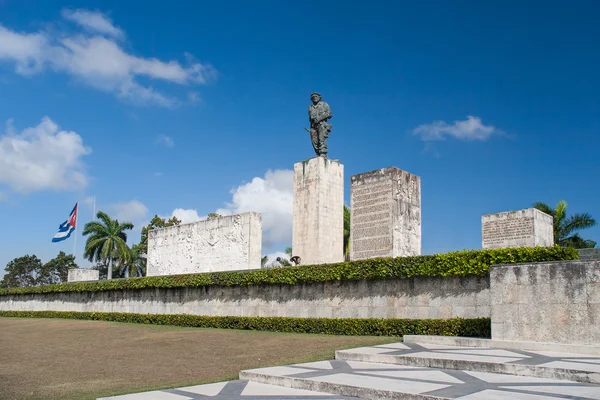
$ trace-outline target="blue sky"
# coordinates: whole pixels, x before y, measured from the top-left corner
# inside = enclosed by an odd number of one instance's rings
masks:
[[[163,2],[151,1],[0,1],[0,217],[0,265],[25,254],[36,254],[45,262],[61,250],[72,252],[73,241],[52,245],[51,238],[77,201],[81,202],[80,227],[92,218],[91,197],[96,196],[97,208],[136,224],[130,241],[138,242],[141,226],[155,214],[179,216],[191,221],[219,209],[223,212],[260,211],[264,213],[264,255],[282,249],[291,243],[291,171],[295,162],[314,156],[306,128],[310,92],[320,91],[334,112],[328,154],[345,164],[345,198],[348,205],[350,175],[393,165],[422,177],[423,254],[481,248],[481,214],[526,208],[540,200],[553,205],[565,198],[571,212],[588,212],[600,219],[597,151],[600,146],[600,26],[597,22],[600,4],[593,1],[453,1],[396,2],[296,1]],[[600,227],[581,232],[587,238],[600,241]],[[84,238],[78,237],[78,262],[87,267],[81,256]]]

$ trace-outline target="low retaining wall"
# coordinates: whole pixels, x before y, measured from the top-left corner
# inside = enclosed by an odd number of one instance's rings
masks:
[[[600,344],[600,261],[573,261],[559,262],[492,266],[490,277],[492,339],[505,340],[551,342],[582,344]]]
[[[589,249],[579,249],[578,251],[580,260],[585,261],[600,260],[600,248],[591,248]]]
[[[115,290],[99,292],[74,292],[14,295],[0,296],[0,310],[11,311],[46,311],[121,312],[147,314],[187,314],[213,316],[288,317],[315,318],[404,318],[417,319],[440,318],[477,318],[490,316],[490,294],[488,277],[421,277],[406,279],[387,279],[354,281],[350,280],[289,285],[214,286],[194,288],[162,288],[131,290]]]

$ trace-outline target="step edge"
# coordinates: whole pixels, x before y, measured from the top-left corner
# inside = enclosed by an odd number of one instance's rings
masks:
[[[585,344],[577,344],[546,342],[524,341],[516,341],[492,339],[451,336],[414,335],[405,335],[402,340],[406,343],[429,344],[434,344],[464,347],[475,347],[505,349],[514,349],[540,351],[550,351],[560,353],[569,353],[600,356],[600,346]]]
[[[580,383],[595,384],[600,384],[600,373],[598,372],[553,367],[498,363],[482,361],[475,361],[407,356],[355,353],[348,351],[336,351],[336,359],[348,361],[378,363],[382,364],[401,365],[437,369],[444,369],[459,370],[500,374],[518,376],[522,376],[571,381]]]
[[[340,396],[355,397],[362,399],[379,400],[451,400],[450,398],[392,391],[367,388],[338,383],[323,382],[305,378],[285,377],[255,372],[251,370],[240,371],[239,379],[260,383],[299,389],[310,390],[316,392],[327,393]]]

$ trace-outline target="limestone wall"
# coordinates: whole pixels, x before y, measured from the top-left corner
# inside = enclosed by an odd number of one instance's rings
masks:
[[[600,260],[600,248],[591,248],[587,249],[578,249],[580,261],[581,260]]]
[[[552,342],[584,344],[600,344],[600,261],[569,261],[544,263],[492,266],[490,277],[491,299],[492,339]]]
[[[424,278],[327,282],[292,285],[259,285],[227,287],[124,290],[100,292],[79,292],[0,296],[0,310],[38,311],[43,310],[147,313],[156,314],[188,314],[218,316],[268,316],[291,317],[358,318],[449,318],[456,317],[473,318],[490,316],[489,282],[487,277],[442,277]]]
[[[160,229],[149,231],[148,243],[147,276],[167,275],[208,272],[260,268],[261,262],[262,218],[260,213],[249,212]]]

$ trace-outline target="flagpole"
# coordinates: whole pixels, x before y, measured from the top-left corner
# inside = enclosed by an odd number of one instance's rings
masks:
[[[73,253],[74,259],[76,258],[76,254],[77,236],[78,218],[78,213],[79,215],[78,208],[78,203],[77,205],[75,223],[75,227],[74,234],[75,232],[74,243],[74,249]]]
[[[96,196],[93,196],[93,210],[92,221],[94,221],[96,217]],[[92,267],[91,260],[90,262],[90,268]]]

